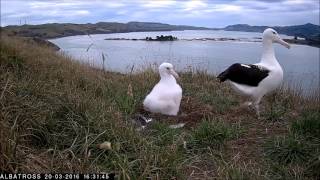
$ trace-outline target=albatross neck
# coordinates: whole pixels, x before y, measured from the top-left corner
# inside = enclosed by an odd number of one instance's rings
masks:
[[[160,81],[161,82],[172,83],[176,83],[176,79],[170,74],[166,73],[160,73],[160,78],[161,76]]]
[[[269,39],[263,39],[263,49],[262,53],[261,62],[262,64],[273,65],[278,64],[278,63],[275,57],[274,49],[272,44],[274,43]]]

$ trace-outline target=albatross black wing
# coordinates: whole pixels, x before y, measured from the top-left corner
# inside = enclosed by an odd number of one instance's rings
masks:
[[[229,80],[236,83],[240,84],[244,84],[250,86],[258,86],[258,85],[263,79],[267,77],[270,71],[267,69],[260,67],[256,65],[236,63],[230,66],[230,67],[220,74],[219,74],[217,78],[219,78],[221,82],[224,82],[225,80]]]

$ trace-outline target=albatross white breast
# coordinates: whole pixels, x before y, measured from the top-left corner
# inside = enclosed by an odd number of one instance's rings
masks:
[[[177,115],[179,109],[182,96],[182,90],[179,84],[178,85],[175,78],[178,78],[178,74],[174,71],[173,66],[172,64],[168,63],[162,63],[159,67],[160,81],[156,84],[152,90],[146,97],[143,103],[145,111],[146,110],[155,113],[159,113],[167,115]]]
[[[278,43],[290,49],[290,45],[281,39],[276,31],[268,27],[263,33],[262,43],[263,45],[263,51],[260,63],[252,64],[244,64],[236,63],[232,65],[219,75],[218,77],[222,83],[227,80],[231,82],[232,87],[238,92],[243,95],[249,96],[252,100],[247,103],[248,106],[253,104],[255,108],[258,116],[260,113],[259,108],[259,104],[262,98],[265,94],[274,90],[279,87],[282,82],[283,78],[283,72],[282,68],[275,57],[274,49],[271,43]]]

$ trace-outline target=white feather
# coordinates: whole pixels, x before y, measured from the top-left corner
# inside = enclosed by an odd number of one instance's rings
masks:
[[[251,68],[251,67],[245,64],[241,64],[241,66],[249,68]]]
[[[168,63],[163,63],[159,68],[160,77],[161,77],[160,81],[156,84],[152,90],[146,97],[143,103],[145,110],[156,113],[159,113],[167,115],[177,115],[179,110],[181,100],[182,96],[182,89],[179,84],[177,84],[176,80],[170,72],[165,68],[171,68],[173,72],[172,65]]]

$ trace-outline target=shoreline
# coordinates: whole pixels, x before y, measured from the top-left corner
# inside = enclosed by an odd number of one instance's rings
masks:
[[[265,29],[269,27],[277,30],[279,34],[304,38],[304,40],[300,39],[295,39],[286,41],[295,44],[307,45],[320,48],[319,30],[319,26],[314,24],[308,23],[300,25],[290,26],[251,26],[247,24],[238,24],[230,25],[225,27],[217,28],[202,27],[186,25],[176,25],[154,22],[144,22],[132,21],[127,23],[111,22],[102,22],[81,24],[69,23],[51,23],[35,25],[26,24],[18,26],[19,25],[11,25],[3,27],[0,27],[1,33],[3,33],[12,36],[39,38],[47,40],[58,38],[80,35],[108,34],[115,33],[145,32],[177,31],[192,30],[207,30],[214,31],[214,30],[246,32],[252,32],[261,33]]]
[[[261,38],[254,38],[254,40],[249,39],[245,38],[193,38],[191,39],[185,39],[167,40],[163,40],[166,41],[211,41],[222,42],[226,41],[237,42],[262,42]],[[320,48],[320,44],[314,44],[310,41],[306,40],[286,39],[283,40],[291,44],[304,45],[313,47]],[[125,41],[151,41],[144,38],[106,38],[103,40],[107,40]],[[154,41],[161,41],[159,40],[151,40]]]
[[[110,34],[122,33],[141,32],[163,32],[182,31],[186,31],[181,29],[173,30],[157,30],[135,31],[131,31],[115,32],[109,31],[97,32],[92,34],[84,32],[78,32],[66,34],[57,34],[56,36],[50,37],[45,37],[41,36],[40,38],[37,34],[25,35],[21,34],[19,35],[12,31],[8,30],[6,30],[2,28],[0,32],[9,36],[13,36],[17,35],[21,37],[30,38],[35,38],[43,40],[49,42],[46,44],[51,44],[50,40],[55,39],[68,37],[75,36],[89,36],[93,35]],[[194,41],[192,40],[209,41],[229,41],[248,42],[261,42],[261,38],[258,37],[253,39],[258,39],[256,40],[246,40],[239,38],[229,38],[223,37],[221,38],[204,38],[182,39],[178,39],[176,40]],[[320,48],[320,44],[319,43],[308,40],[294,39],[283,39],[287,42],[292,44],[305,45],[313,47]],[[146,42],[145,38],[107,38],[104,40],[145,40]],[[205,30],[214,30],[212,31],[218,30],[218,29],[195,29],[200,31]],[[219,30],[226,31],[228,30],[219,29]],[[239,31],[242,32],[248,32],[246,31]],[[154,40],[152,41],[156,41],[158,40]]]

